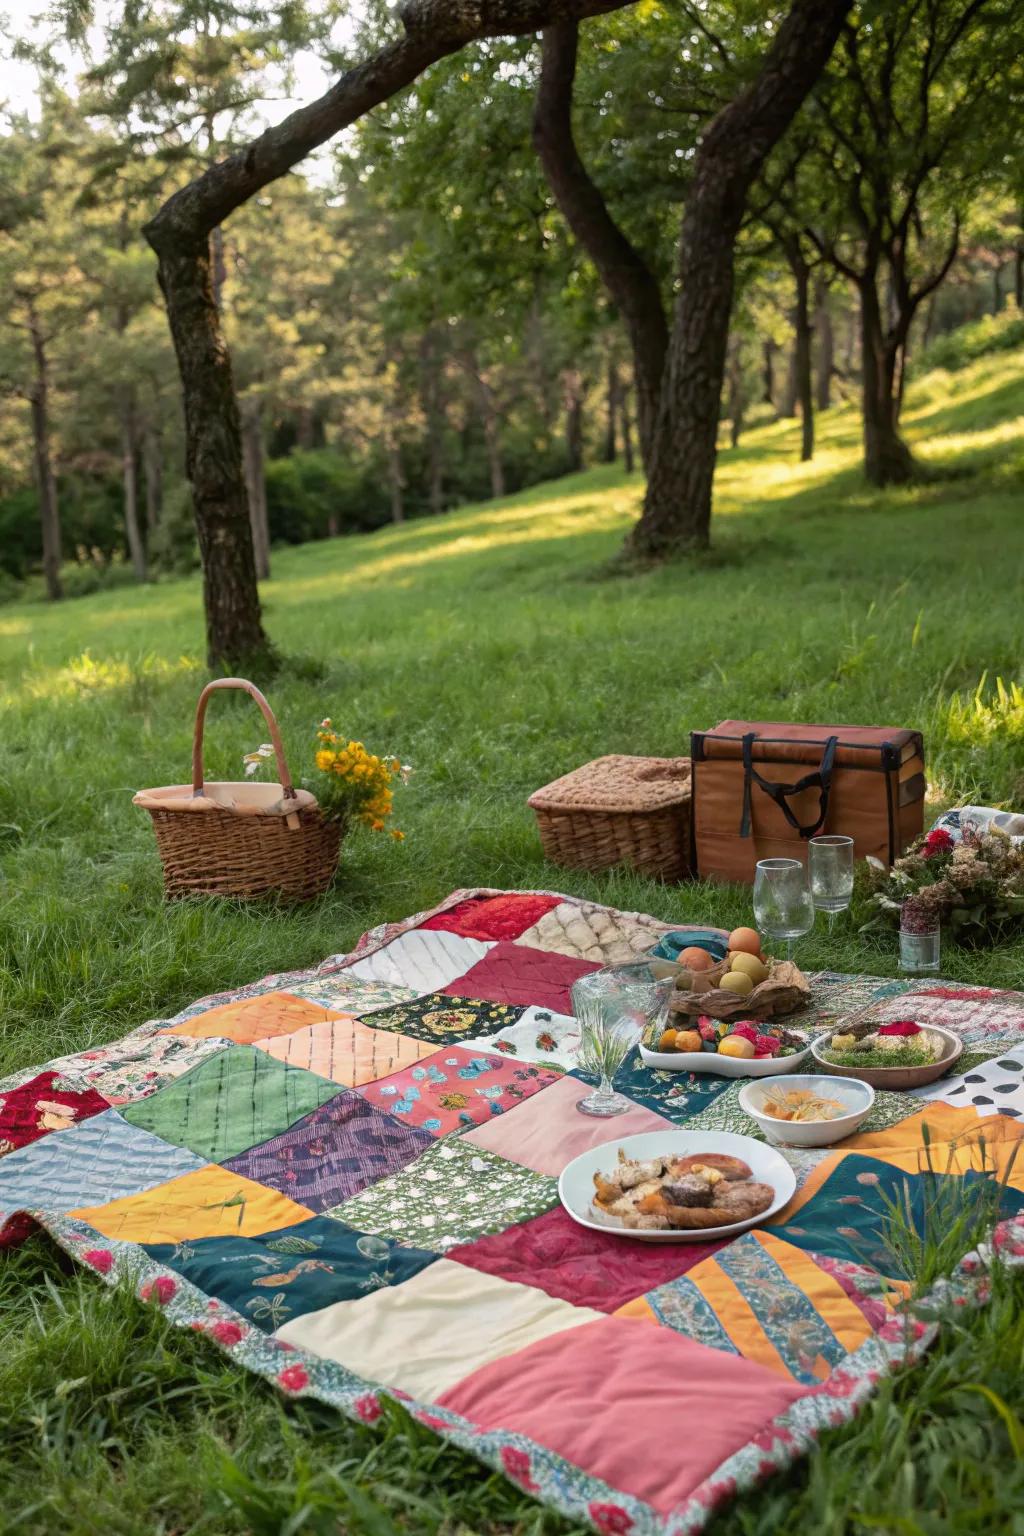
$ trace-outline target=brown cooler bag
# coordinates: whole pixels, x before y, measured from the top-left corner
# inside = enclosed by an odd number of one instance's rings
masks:
[[[823,831],[854,837],[856,858],[872,855],[889,865],[923,829],[925,787],[923,741],[920,733],[903,729],[724,721],[711,731],[692,733],[692,870],[700,878],[752,883],[758,859],[777,856],[805,858],[804,843]]]

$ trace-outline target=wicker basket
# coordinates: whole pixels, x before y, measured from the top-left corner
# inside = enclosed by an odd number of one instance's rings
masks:
[[[597,871],[624,863],[661,880],[677,881],[687,876],[689,867],[690,760],[686,758],[667,759],[612,755],[594,760],[535,792],[528,802],[535,811],[544,853],[551,863]]]
[[[290,901],[307,900],[325,891],[335,873],[344,826],[324,819],[313,795],[292,785],[276,720],[265,696],[247,679],[223,678],[206,685],[198,701],[194,730],[191,785],[168,786],[137,792],[133,801],[151,814],[164,873],[166,895],[170,900],[196,894],[251,899],[273,894]],[[258,704],[267,723],[276,758],[280,783],[204,783],[203,733],[208,697],[215,689],[244,689]]]

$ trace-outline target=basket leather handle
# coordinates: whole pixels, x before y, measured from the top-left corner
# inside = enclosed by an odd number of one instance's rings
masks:
[[[288,769],[283,744],[275,716],[265,696],[252,682],[241,678],[228,677],[214,680],[204,687],[197,703],[192,752],[192,790],[194,796],[202,795],[204,788],[203,743],[205,718],[209,697],[213,691],[223,689],[239,689],[249,694],[259,707],[267,724],[275,754],[279,781],[283,785],[283,798],[297,798]]]

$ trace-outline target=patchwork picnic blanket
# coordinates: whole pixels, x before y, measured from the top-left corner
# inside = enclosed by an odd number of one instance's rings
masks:
[[[911,1016],[956,1030],[967,1043],[961,1074],[914,1095],[882,1094],[861,1133],[833,1151],[791,1153],[798,1193],[773,1220],[726,1243],[648,1245],[579,1228],[558,1205],[556,1175],[579,1151],[638,1132],[677,1127],[756,1131],[738,1108],[736,1082],[650,1071],[631,1058],[617,1081],[635,1102],[628,1114],[602,1122],[575,1112],[589,1085],[576,1071],[570,984],[591,968],[646,952],[666,929],[654,920],[547,893],[458,891],[434,911],[366,934],[352,954],[197,1003],[118,1042],[54,1061],[0,1083],[0,1239],[13,1243],[35,1222],[110,1284],[122,1284],[294,1396],[311,1395],[371,1424],[395,1398],[419,1421],[495,1467],[532,1495],[610,1536],[696,1532],[717,1505],[803,1454],[822,1430],[848,1420],[886,1372],[917,1357],[941,1326],[899,1310],[908,1279],[884,1239],[883,1197],[901,1194],[919,1214],[941,1181],[972,1181],[986,1168],[1008,1174],[1004,1218],[993,1239],[1011,1262],[1024,1262],[1024,1163],[1011,1167],[1024,1122],[1024,994],[826,974],[813,978],[812,1024]],[[969,1255],[942,1289],[949,1304],[983,1303],[991,1245]]]

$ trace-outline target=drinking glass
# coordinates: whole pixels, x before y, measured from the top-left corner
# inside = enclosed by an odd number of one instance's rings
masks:
[[[649,962],[638,963],[600,969],[578,979],[571,988],[573,1010],[580,1027],[579,1068],[599,1078],[599,1086],[576,1106],[581,1113],[603,1117],[620,1114],[636,1106],[613,1088],[613,1078],[652,1021],[659,1030],[664,1024],[675,981],[674,974],[658,978]]]
[[[849,907],[854,887],[854,840],[844,835],[820,835],[809,840],[809,869],[811,892],[815,909],[827,913],[830,932],[836,915]]]
[[[810,932],[814,922],[814,907],[805,868],[801,861],[788,858],[768,858],[757,862],[753,895],[754,910],[758,928],[772,938],[786,941],[788,959],[792,957],[794,940]]]

